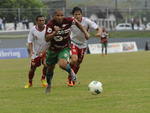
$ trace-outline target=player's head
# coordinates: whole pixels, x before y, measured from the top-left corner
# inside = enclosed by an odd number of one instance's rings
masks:
[[[105,27],[102,27],[102,32],[106,32],[106,31]]]
[[[64,18],[64,12],[62,10],[59,9],[55,10],[55,11],[53,15],[54,20],[59,23],[63,23],[62,22]]]
[[[75,18],[79,21],[83,20],[82,19],[82,9],[78,7],[74,7],[72,11],[72,14],[74,17]]]
[[[39,26],[43,26],[45,23],[45,17],[42,15],[38,15],[36,18],[36,24]]]

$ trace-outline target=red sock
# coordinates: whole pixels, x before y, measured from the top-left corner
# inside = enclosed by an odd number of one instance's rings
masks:
[[[81,66],[76,65],[72,65],[71,67],[75,73],[76,75],[78,71],[80,67]]]
[[[74,71],[76,75],[79,70],[80,66],[76,66],[75,70]]]

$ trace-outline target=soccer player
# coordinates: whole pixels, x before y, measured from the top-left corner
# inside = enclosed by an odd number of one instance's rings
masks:
[[[84,57],[85,52],[87,47],[87,40],[89,40],[85,38],[83,34],[76,26],[72,26],[71,33],[71,55],[72,53],[71,58],[71,67],[74,71],[76,75],[80,67],[80,63],[81,64]],[[100,37],[101,33],[101,30],[97,24],[89,19],[85,17],[84,18],[82,12],[81,8],[77,7],[74,7],[72,11],[72,14],[74,18],[78,20],[87,31],[90,29],[93,29],[97,31],[96,34],[97,37]],[[71,80],[71,76],[69,74],[68,79],[68,86],[74,86],[75,84],[75,82]]]
[[[47,49],[46,60],[46,64],[48,65],[48,69],[46,75],[48,85],[45,92],[48,93],[51,91],[51,83],[54,71],[55,65],[57,62],[59,66],[59,67],[64,70],[70,74],[71,78],[72,81],[76,81],[76,76],[73,70],[72,70],[68,61],[70,57],[70,46],[71,42],[70,37],[70,28],[74,23],[84,34],[85,38],[88,38],[89,36],[88,32],[87,32],[77,20],[69,17],[64,17],[64,13],[62,10],[58,9],[54,12],[53,17],[53,19],[49,21],[49,22],[47,25],[46,35],[45,38],[47,42],[50,42],[50,45],[48,51]]]
[[[42,63],[43,65],[42,74],[41,78],[42,86],[45,87],[47,86],[47,83],[45,79],[46,71],[47,68],[44,62],[46,62],[46,50],[48,47],[48,45],[46,41],[45,40],[46,25],[45,24],[45,17],[41,15],[40,15],[36,17],[36,25],[32,27],[28,35],[28,41],[27,39],[28,43],[29,49],[30,52],[29,52],[31,60],[30,71],[29,69],[28,77],[29,81],[28,82],[25,86],[25,88],[30,88],[32,86],[32,82],[34,75],[35,72],[37,67],[39,67]]]
[[[107,49],[108,37],[109,35],[105,28],[102,28],[102,33],[100,38],[102,47],[101,52],[102,50],[102,55],[104,55],[104,52],[103,52],[105,48],[105,55],[107,55]]]

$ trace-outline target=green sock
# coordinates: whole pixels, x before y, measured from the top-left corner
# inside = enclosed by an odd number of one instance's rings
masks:
[[[67,64],[66,69],[66,70],[70,75],[71,69],[71,68],[70,64]]]

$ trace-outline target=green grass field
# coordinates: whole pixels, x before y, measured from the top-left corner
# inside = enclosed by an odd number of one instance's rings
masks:
[[[109,37],[112,38],[150,38],[150,34],[149,31],[141,31],[135,30],[133,31],[110,31],[109,33]],[[91,32],[91,36],[94,37],[95,37],[95,33],[97,32]]]
[[[150,38],[150,34],[149,31],[140,31],[136,30],[134,31],[116,31],[110,32],[110,37],[113,38]]]
[[[150,52],[140,51],[142,52],[126,53],[110,54],[106,56],[96,55],[86,55],[84,61],[78,74],[78,78],[81,83],[73,87],[67,87],[65,83],[66,83],[67,73],[56,67],[55,74],[53,81],[53,85],[51,94],[47,95],[44,93],[45,89],[41,87],[40,79],[40,75],[41,69],[37,69],[33,87],[29,89],[25,89],[23,88],[27,80],[28,67],[29,63],[29,59],[18,59],[0,60],[0,113],[148,113],[150,104]],[[98,95],[91,95],[87,87],[92,80],[97,80],[102,82],[104,90],[102,94]]]

